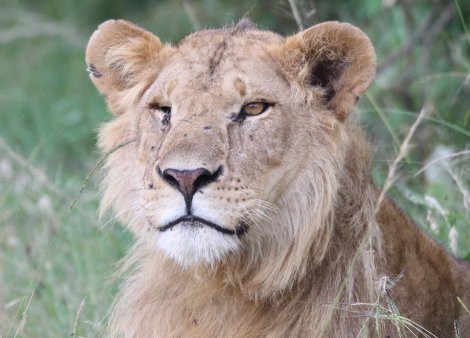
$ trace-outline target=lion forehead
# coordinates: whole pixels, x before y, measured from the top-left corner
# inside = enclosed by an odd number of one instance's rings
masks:
[[[256,30],[244,31],[240,31],[232,29],[213,30],[209,30],[197,32],[187,37],[178,44],[176,52],[172,57],[167,66],[162,72],[169,76],[173,76],[177,73],[179,78],[189,75],[193,76],[194,82],[201,84],[204,82],[217,82],[218,79],[227,78],[227,71],[237,71],[247,73],[264,63],[269,63],[269,51],[270,47],[281,42],[282,38],[274,33]],[[269,68],[274,67],[270,63]],[[194,83],[191,84],[194,89]]]
[[[209,51],[191,50],[195,53],[189,57],[182,51],[163,68],[148,92],[149,100],[154,96],[158,96],[160,100],[167,101],[180,106],[187,102],[192,109],[204,102],[214,107],[222,105],[218,108],[230,109],[232,104],[239,104],[251,100],[262,99],[275,102],[288,101],[288,92],[291,86],[276,62],[270,59],[268,50],[258,51],[253,57],[235,49],[225,52],[223,56],[215,56]]]

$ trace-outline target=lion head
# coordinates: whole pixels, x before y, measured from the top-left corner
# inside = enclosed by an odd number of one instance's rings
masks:
[[[347,165],[348,115],[373,79],[375,71],[375,53],[367,36],[357,28],[346,23],[330,22],[320,24],[287,38],[257,28],[245,19],[233,27],[195,32],[175,45],[161,43],[157,36],[123,20],[111,20],[100,25],[91,38],[86,53],[86,60],[92,81],[106,98],[114,119],[101,128],[98,147],[107,155],[102,210],[112,206],[119,217],[139,237],[139,242],[184,268],[199,266],[226,266],[245,271],[256,284],[268,280],[276,288],[281,288],[302,272],[307,263],[319,262],[324,258],[335,224],[333,217],[343,168]],[[289,273],[282,270],[283,266],[290,266]]]

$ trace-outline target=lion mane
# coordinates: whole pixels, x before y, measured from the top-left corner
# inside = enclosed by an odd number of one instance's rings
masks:
[[[109,20],[100,25],[91,37],[85,54],[91,80],[105,97],[114,118],[99,130],[99,147],[106,156],[101,210],[113,209],[119,219],[136,235],[136,242],[124,261],[125,278],[109,319],[108,336],[115,337],[325,337],[453,335],[457,327],[462,335],[470,334],[470,318],[459,302],[470,304],[470,268],[429,239],[388,197],[378,203],[380,192],[370,177],[370,146],[351,113],[375,76],[376,60],[372,44],[362,31],[348,23],[330,22],[319,24],[287,38],[258,28],[245,18],[234,26],[195,32],[175,45],[162,43],[157,36],[124,20]]]

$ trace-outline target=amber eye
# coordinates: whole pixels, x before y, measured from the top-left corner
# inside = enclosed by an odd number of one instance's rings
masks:
[[[271,104],[267,102],[260,101],[256,102],[251,102],[244,105],[241,110],[241,113],[248,116],[253,116],[258,115],[266,111],[272,104]]]
[[[163,106],[157,103],[151,103],[149,104],[148,105],[148,109],[152,110],[156,110],[160,111],[166,115],[172,114],[171,113],[171,107],[167,106]]]

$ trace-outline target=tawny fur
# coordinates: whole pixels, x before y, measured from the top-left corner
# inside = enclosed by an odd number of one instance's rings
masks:
[[[470,318],[456,298],[470,305],[470,267],[450,255],[428,238],[387,198],[375,212],[379,191],[370,178],[370,152],[368,143],[350,113],[373,79],[375,72],[375,53],[365,33],[350,25],[334,22],[324,23],[287,38],[257,28],[246,19],[233,27],[195,32],[174,46],[162,44],[156,36],[127,22],[111,20],[102,24],[90,39],[86,58],[92,81],[105,96],[115,118],[101,129],[98,147],[107,154],[102,211],[112,207],[120,218],[136,235],[137,239],[124,264],[124,270],[129,270],[113,309],[107,335],[114,337],[336,337],[420,335],[419,326],[438,336],[452,336],[457,325],[463,337],[470,333]],[[211,173],[223,167],[223,175],[194,195],[194,210],[229,230],[234,230],[243,223],[248,231],[237,238],[201,228],[194,229],[195,242],[181,243],[177,235],[160,232],[159,228],[185,209],[182,195],[161,178],[156,168],[194,169],[204,167]],[[264,114],[237,120],[236,115],[244,103],[265,100],[273,104]],[[398,313],[417,324],[407,328],[393,319]],[[163,114],[156,106],[172,106],[171,116]]]

